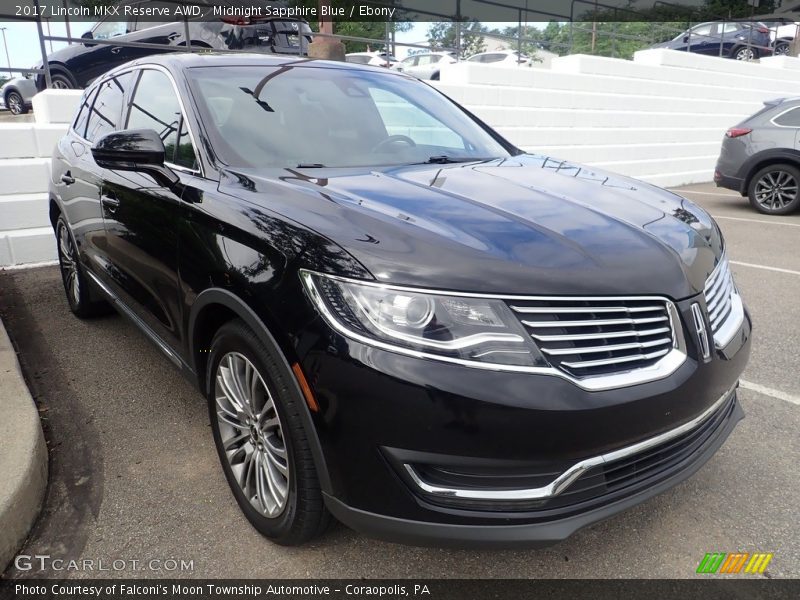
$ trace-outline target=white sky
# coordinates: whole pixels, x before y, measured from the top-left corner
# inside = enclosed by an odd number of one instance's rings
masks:
[[[36,23],[30,22],[10,21],[12,22],[0,22],[0,28],[6,28],[5,34],[12,67],[19,68],[30,67],[41,61],[41,54],[38,39]],[[56,36],[67,36],[64,22],[53,22],[50,26],[50,34]],[[79,37],[82,33],[90,28],[91,24],[85,23],[72,23],[72,37]],[[5,53],[5,49],[0,46],[0,70],[8,65],[8,58]],[[66,43],[52,42],[52,47],[54,51],[66,45]],[[44,21],[42,25],[46,36],[47,34],[47,25]],[[50,52],[50,42],[46,42],[46,52]],[[16,72],[15,77],[21,76]]]

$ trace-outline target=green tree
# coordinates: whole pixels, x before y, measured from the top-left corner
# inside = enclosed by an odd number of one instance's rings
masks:
[[[333,27],[333,34],[375,39],[375,43],[341,40],[345,45],[346,53],[381,50],[385,47],[386,27],[386,22],[377,20],[352,22],[334,20]],[[390,39],[396,32],[408,31],[414,24],[406,20],[390,21]],[[318,0],[288,0],[287,5],[309,8],[318,8]],[[346,8],[349,14],[350,0],[330,0],[330,4],[335,8]],[[314,31],[319,31],[319,23],[310,20],[309,24]],[[384,1],[383,4],[389,4],[391,1]]]
[[[442,48],[457,49],[459,57],[464,58],[484,51],[486,46],[483,35],[488,29],[478,21],[472,20],[461,23],[460,42],[460,48],[456,48],[457,44],[457,33],[455,23],[451,22],[438,22],[432,23],[428,30],[428,41],[432,48]]]
[[[590,54],[620,58],[630,59],[636,51],[644,49],[656,44],[672,39],[686,28],[686,23],[674,21],[670,22],[618,21],[582,22],[574,24],[550,22],[541,34],[541,47],[560,55],[573,54]]]

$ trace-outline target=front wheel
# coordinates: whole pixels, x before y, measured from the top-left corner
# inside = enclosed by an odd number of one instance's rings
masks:
[[[776,215],[785,215],[797,210],[800,205],[800,194],[798,194],[798,185],[800,181],[800,170],[793,165],[785,164],[769,165],[757,172],[752,178],[748,187],[748,195],[752,206],[761,213]]]
[[[57,71],[51,72],[51,83],[53,89],[73,89],[77,87],[72,80],[67,74]]]
[[[328,523],[329,517],[324,505],[308,438],[300,415],[303,399],[296,391],[277,350],[269,348],[241,321],[234,320],[221,327],[211,343],[207,385],[209,410],[215,444],[228,483],[239,506],[254,527],[273,542],[289,546],[299,545],[320,534]]]

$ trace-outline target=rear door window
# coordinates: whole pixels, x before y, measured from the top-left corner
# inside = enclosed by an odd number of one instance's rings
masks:
[[[793,127],[800,128],[800,107],[797,107],[790,110],[779,115],[773,119],[773,122],[778,125],[786,127]]]

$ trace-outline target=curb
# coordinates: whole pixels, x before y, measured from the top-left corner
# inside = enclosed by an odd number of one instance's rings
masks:
[[[4,572],[25,540],[39,513],[46,490],[48,470],[48,455],[37,409],[22,375],[15,351],[0,320],[0,573]]]

